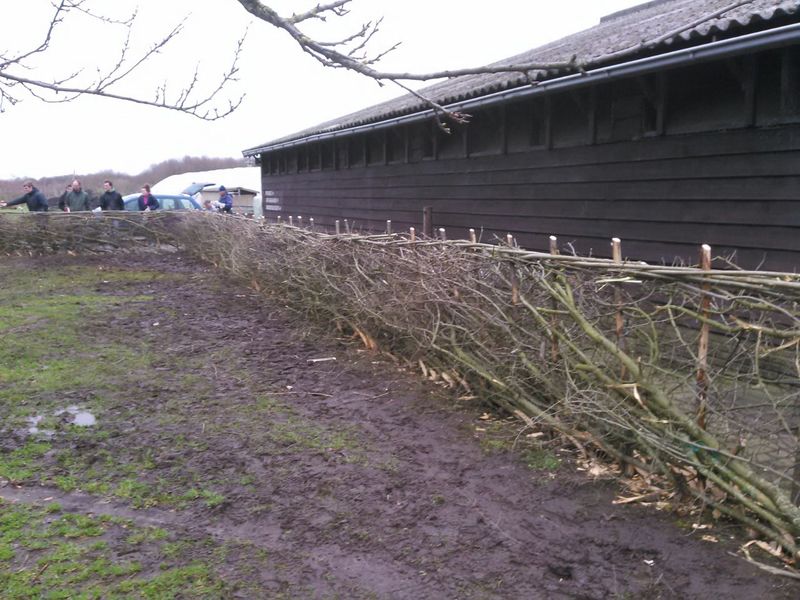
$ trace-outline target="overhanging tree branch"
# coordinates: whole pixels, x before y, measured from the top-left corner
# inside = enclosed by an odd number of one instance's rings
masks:
[[[21,100],[18,91],[23,90],[37,99],[49,102],[68,102],[86,94],[184,112],[205,120],[219,119],[233,112],[241,103],[244,96],[220,101],[228,85],[237,80],[238,64],[245,37],[238,41],[230,66],[211,90],[201,91],[199,70],[195,69],[188,81],[173,94],[167,94],[167,82],[157,86],[149,98],[126,93],[119,86],[137,75],[142,66],[150,62],[183,32],[185,21],[181,21],[159,40],[137,56],[133,54],[132,29],[138,13],[134,11],[127,19],[113,18],[92,9],[89,0],[53,0],[54,11],[41,39],[30,48],[0,54],[0,110]],[[407,82],[457,78],[462,76],[517,73],[534,85],[538,76],[551,72],[582,72],[586,66],[576,55],[565,61],[547,62],[511,62],[486,66],[419,73],[380,70],[376,66],[381,59],[398,47],[399,42],[375,53],[368,50],[382,23],[381,19],[365,22],[337,41],[322,41],[306,33],[300,27],[314,21],[327,22],[329,17],[340,18],[348,16],[351,0],[335,0],[285,17],[260,0],[237,0],[248,14],[285,32],[307,53],[324,66],[349,70],[370,78],[380,85],[389,82],[412,94],[433,109],[437,118],[443,115],[456,122],[465,122],[468,116],[449,110],[434,98],[409,88]],[[83,69],[65,76],[57,74],[48,78],[30,76],[34,72],[33,57],[54,51],[53,33],[73,14],[100,21],[104,26],[124,28],[125,32],[114,65],[104,71],[98,70],[94,80],[85,81]],[[646,40],[605,56],[609,60],[634,51],[652,47],[691,28],[719,17],[753,0],[735,0],[729,5],[650,40]]]
[[[381,84],[388,81],[411,93],[424,102],[438,115],[442,114],[456,122],[464,122],[465,116],[447,109],[423,93],[414,91],[400,82],[425,81],[483,74],[516,73],[523,75],[530,83],[535,83],[533,73],[538,72],[582,72],[585,67],[574,54],[567,62],[530,62],[499,64],[469,68],[444,70],[422,73],[382,71],[373,67],[382,57],[396,48],[398,44],[393,45],[389,49],[371,56],[363,52],[367,44],[378,31],[380,22],[368,22],[339,42],[321,42],[308,36],[297,25],[310,18],[325,20],[326,12],[341,16],[347,13],[344,8],[352,0],[341,0],[325,5],[318,5],[305,13],[285,18],[260,0],[237,0],[246,11],[258,19],[286,32],[296,41],[303,51],[309,54],[326,67],[341,68],[350,70],[370,78]],[[640,44],[621,50],[621,54],[640,48],[652,47],[690,28],[719,17],[728,12],[749,3],[753,0],[738,0],[728,6],[686,24],[652,40],[643,40]],[[357,44],[354,48],[349,47],[353,42]]]
[[[229,66],[210,89],[200,86],[201,77],[197,67],[188,80],[173,93],[168,93],[166,81],[156,87],[153,94],[149,97],[128,93],[121,88],[122,83],[130,80],[147,64],[151,62],[184,31],[185,19],[137,55],[133,50],[132,30],[138,15],[136,10],[125,19],[116,19],[94,11],[87,0],[61,0],[56,3],[43,37],[30,48],[6,53],[0,56],[0,113],[9,105],[14,105],[21,100],[22,90],[35,99],[50,103],[70,102],[84,95],[100,97],[173,110],[193,115],[203,120],[217,120],[233,112],[241,103],[245,95],[222,100],[223,92],[230,83],[237,81],[239,62],[246,34],[238,40]],[[117,51],[117,59],[110,68],[98,70],[91,79],[86,78],[84,69],[64,75],[56,74],[48,77],[32,76],[42,71],[41,65],[31,63],[33,57],[55,52],[54,34],[70,16],[77,17],[81,15],[100,22],[103,26],[120,28],[125,31]]]

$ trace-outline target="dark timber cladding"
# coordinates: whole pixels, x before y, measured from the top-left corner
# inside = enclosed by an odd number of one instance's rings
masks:
[[[424,206],[432,206],[434,227],[446,227],[448,238],[467,237],[468,228],[476,228],[485,242],[503,238],[510,232],[522,247],[545,251],[549,235],[556,235],[563,250],[609,257],[611,237],[622,237],[624,255],[641,260],[696,262],[699,244],[710,243],[717,255],[733,255],[741,266],[797,271],[800,261],[800,32],[797,3],[753,0],[681,35],[673,32],[733,4],[714,0],[660,0],[604,19],[599,26],[563,40],[561,45],[585,54],[586,74],[541,73],[537,85],[492,75],[457,79],[429,87],[429,96],[472,113],[471,123],[443,134],[416,99],[404,97],[244,152],[261,160],[266,214],[313,216],[317,225],[332,228],[336,219],[347,219],[361,230],[382,231],[390,218],[394,232],[412,226],[421,229]],[[664,41],[626,53],[613,46],[590,52],[611,25],[622,39],[653,39],[673,31],[667,48]],[[551,60],[547,46],[526,54],[527,60]]]

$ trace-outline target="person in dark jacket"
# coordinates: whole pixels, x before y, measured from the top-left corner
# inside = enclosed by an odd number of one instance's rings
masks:
[[[0,208],[8,206],[13,206],[25,203],[30,212],[44,212],[48,211],[48,203],[46,197],[35,187],[33,183],[29,181],[24,183],[22,187],[24,194],[20,197],[8,202],[0,202]]]
[[[226,186],[220,186],[219,189],[220,196],[218,201],[220,205],[220,212],[231,214],[232,210],[233,199],[231,195],[227,193]]]
[[[59,208],[63,211],[67,212],[84,211],[90,211],[89,195],[83,190],[79,180],[75,179],[71,185],[71,190],[65,194],[59,202]]]
[[[155,196],[151,194],[150,188],[150,184],[145,184],[141,189],[142,193],[138,199],[138,205],[139,211],[148,211],[160,208],[160,204]]]
[[[58,205],[59,209],[63,211],[65,210],[66,202],[67,195],[72,191],[72,187],[71,183],[66,185],[65,190],[59,198],[58,201]]]
[[[100,198],[100,208],[104,211],[110,210],[113,211],[119,211],[124,210],[124,205],[122,197],[113,187],[113,183],[109,180],[105,180],[103,183],[104,192]]]

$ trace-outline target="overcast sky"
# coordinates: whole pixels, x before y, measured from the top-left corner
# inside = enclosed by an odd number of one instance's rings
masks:
[[[247,96],[235,114],[216,122],[205,122],[189,115],[87,96],[62,104],[43,103],[20,92],[18,104],[3,103],[0,118],[0,178],[53,176],[95,172],[108,169],[133,175],[160,161],[187,156],[238,157],[246,149],[399,95],[401,91],[344,71],[324,68],[299,49],[286,34],[250,17],[235,0],[91,0],[90,7],[118,18],[139,7],[132,45],[139,48],[154,44],[187,15],[185,31],[121,90],[151,97],[156,87],[166,81],[169,89],[180,90],[198,66],[201,84],[212,86],[230,62],[236,43],[250,25],[240,65],[239,82],[227,89],[229,97]],[[312,33],[330,40],[372,18],[384,16],[380,34],[371,45],[377,51],[400,40],[403,45],[380,63],[383,69],[419,72],[480,65],[510,56],[595,25],[603,15],[638,4],[642,0],[573,0],[567,3],[548,0],[494,0],[482,3],[458,3],[439,0],[353,0],[351,13],[345,21],[317,24]],[[51,49],[24,75],[33,79],[79,73],[78,78],[92,76],[99,68],[113,63],[124,40],[122,29],[99,24],[78,15],[59,26]],[[52,10],[49,0],[3,0],[0,10],[0,55],[29,49],[41,41]],[[301,11],[317,3],[279,0],[268,4],[287,13]]]

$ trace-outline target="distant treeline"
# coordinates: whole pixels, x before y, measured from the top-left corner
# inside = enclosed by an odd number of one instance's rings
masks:
[[[102,185],[104,180],[108,179],[112,181],[116,190],[123,195],[138,192],[145,183],[154,184],[172,175],[189,172],[248,166],[244,158],[218,158],[185,156],[181,159],[173,159],[152,165],[144,171],[135,175],[119,173],[110,170],[89,174],[71,174],[41,178],[23,178],[0,180],[0,200],[9,200],[22,195],[22,184],[29,179],[49,198],[59,197],[75,177],[81,181],[83,189],[93,198],[103,193]]]

